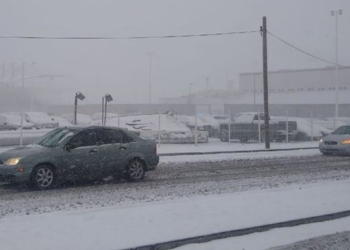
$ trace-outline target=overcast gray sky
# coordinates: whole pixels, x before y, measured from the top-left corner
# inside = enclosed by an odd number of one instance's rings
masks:
[[[113,36],[117,37],[173,35],[258,30],[264,15],[268,17],[268,30],[304,50],[331,61],[335,61],[335,18],[330,15],[331,10],[343,9],[344,13],[339,18],[339,64],[350,65],[350,30],[348,26],[350,22],[350,0],[119,0],[21,0],[0,0],[0,36]],[[9,67],[11,63],[36,63],[28,66],[27,74],[57,74],[65,76],[56,79],[26,80],[26,89],[32,86],[43,89],[42,94],[51,89],[54,103],[71,103],[75,92],[80,90],[87,96],[85,103],[99,103],[102,96],[108,92],[112,94],[116,103],[148,103],[149,58],[146,53],[154,51],[153,66],[153,102],[164,96],[172,97],[188,93],[188,84],[193,81],[195,90],[205,89],[205,77],[210,77],[210,88],[224,88],[228,77],[238,83],[239,72],[259,71],[262,67],[261,37],[259,33],[218,37],[136,40],[30,40],[0,39],[0,62]],[[269,36],[269,70],[324,67],[329,65],[309,57],[294,50]]]

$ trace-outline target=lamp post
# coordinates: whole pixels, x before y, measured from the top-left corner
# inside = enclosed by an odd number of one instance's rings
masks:
[[[74,125],[77,125],[77,109],[78,99],[80,100],[84,100],[85,98],[85,96],[80,92],[76,92],[75,98],[74,113]]]
[[[193,85],[192,81],[190,84],[189,82],[189,96],[188,103],[191,104],[191,86]]]
[[[104,102],[105,100],[104,107],[104,118],[103,125],[106,125],[107,111],[107,103],[113,101],[113,99],[111,95],[112,94],[108,94],[108,92],[104,97]]]
[[[331,11],[331,15],[334,16],[335,16],[335,64],[336,62],[335,71],[336,78],[335,81],[336,89],[335,100],[335,108],[334,125],[334,129],[336,129],[336,126],[337,120],[339,116],[339,73],[338,54],[338,15],[342,15],[344,11],[340,10],[334,10],[336,11]]]

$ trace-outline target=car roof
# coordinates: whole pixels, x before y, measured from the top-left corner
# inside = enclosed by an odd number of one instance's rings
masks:
[[[110,126],[94,125],[79,125],[77,126],[74,125],[70,126],[63,126],[59,128],[66,128],[73,131],[81,131],[91,129],[98,129],[96,128],[102,129],[100,128],[109,129],[121,130],[125,131],[125,129],[117,127]]]

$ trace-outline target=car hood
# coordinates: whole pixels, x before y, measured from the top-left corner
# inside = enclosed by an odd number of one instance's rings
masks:
[[[323,138],[323,141],[333,141],[340,142],[346,139],[350,139],[350,135],[346,134],[330,134]]]
[[[32,144],[34,145],[23,146],[25,147],[19,147],[0,153],[0,160],[4,162],[9,159],[12,158],[18,157],[22,158],[29,155],[35,155],[33,154],[43,153],[52,150],[51,148],[48,148]]]

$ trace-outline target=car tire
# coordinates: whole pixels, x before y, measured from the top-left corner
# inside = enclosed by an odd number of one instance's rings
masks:
[[[47,164],[43,164],[34,168],[31,175],[31,184],[32,184],[34,188],[41,190],[45,190],[49,189],[53,187],[56,181],[56,175],[53,167]]]
[[[219,137],[222,142],[227,142],[229,141],[228,130],[224,129],[220,130],[220,132]]]
[[[144,164],[140,159],[136,158],[132,160],[131,160],[127,166],[126,169],[125,173],[125,177],[128,181],[132,182],[136,182],[141,180],[144,178],[145,174],[145,168]]]

